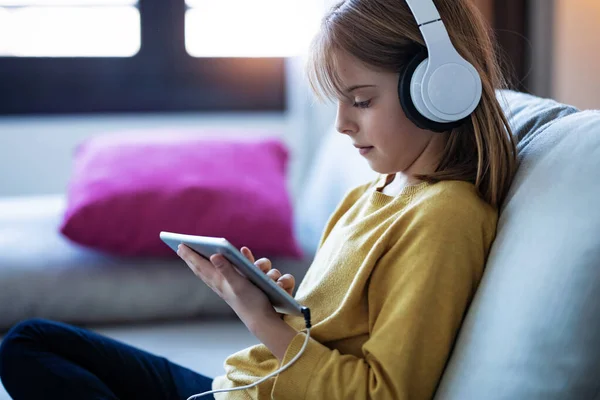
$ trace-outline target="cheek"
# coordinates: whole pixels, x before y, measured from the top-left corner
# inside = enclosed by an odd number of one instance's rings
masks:
[[[394,163],[398,163],[397,167],[402,168],[406,167],[412,163],[416,157],[418,157],[428,142],[430,137],[430,132],[419,129],[403,115],[397,115],[387,120],[382,120],[382,126],[380,126],[382,134],[380,143],[381,151],[385,154],[385,158]]]
[[[385,126],[387,131],[393,130],[398,131],[412,131],[416,127],[406,116],[396,95],[386,94],[382,100],[380,120]]]
[[[405,149],[412,146],[411,145],[414,140],[418,138],[414,131],[414,125],[401,114],[400,115],[397,111],[388,116],[388,118],[382,118],[380,121],[380,132],[384,133],[383,137],[385,141],[385,145],[391,150],[397,150],[398,148]]]

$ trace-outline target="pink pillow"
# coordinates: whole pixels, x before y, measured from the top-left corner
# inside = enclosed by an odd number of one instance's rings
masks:
[[[286,256],[296,258],[302,256],[293,234],[291,202],[286,187],[286,172],[288,153],[284,145],[277,139],[217,139],[214,131],[209,139],[206,132],[129,132],[97,136],[82,143],[75,152],[74,169],[68,188],[67,209],[60,227],[61,233],[76,243],[113,254],[127,256],[177,256],[159,238],[160,230],[207,236],[224,237],[237,247],[248,246],[258,256]]]

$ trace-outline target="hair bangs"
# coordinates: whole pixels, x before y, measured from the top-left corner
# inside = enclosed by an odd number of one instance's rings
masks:
[[[336,52],[340,50],[339,46],[335,45],[335,36],[329,21],[325,21],[320,31],[313,40],[308,61],[308,77],[309,83],[313,91],[320,100],[334,100],[346,97],[344,85],[337,71],[337,61],[335,56]]]

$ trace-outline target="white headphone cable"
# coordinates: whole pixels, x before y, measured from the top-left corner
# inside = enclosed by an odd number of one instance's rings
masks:
[[[283,367],[276,371],[262,378],[256,382],[252,384],[240,387],[228,389],[221,389],[210,391],[208,391],[190,396],[187,400],[191,400],[211,394],[217,393],[226,392],[249,389],[279,374],[287,369],[294,363],[298,360],[305,350],[308,344],[310,337],[311,324],[310,319],[310,310],[303,306],[302,311],[303,315],[304,313],[306,328],[306,337],[302,347],[297,355],[288,363]]]

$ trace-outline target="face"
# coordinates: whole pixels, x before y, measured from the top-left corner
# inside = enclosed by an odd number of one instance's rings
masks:
[[[372,69],[350,55],[339,53],[336,57],[339,75],[346,90],[346,98],[339,99],[338,104],[336,127],[339,132],[348,136],[361,155],[366,158],[372,169],[378,173],[387,174],[400,173],[409,177],[414,174],[434,172],[440,157],[444,144],[444,135],[421,129],[408,120],[403,111],[397,93],[398,73],[383,72]]]

